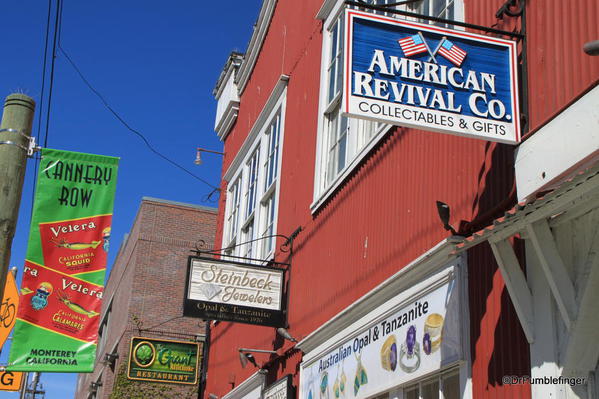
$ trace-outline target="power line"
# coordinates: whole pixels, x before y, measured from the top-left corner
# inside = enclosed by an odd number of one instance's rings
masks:
[[[45,42],[44,53],[42,67],[42,74],[41,78],[42,82],[41,87],[40,101],[37,131],[37,136],[38,142],[41,142],[41,133],[42,115],[44,102],[45,86],[45,82],[47,66],[48,41],[49,37],[50,23],[51,16],[52,0],[48,0],[48,8],[46,25]],[[34,156],[34,177],[32,182],[32,186],[30,218],[32,218],[35,199],[35,187],[37,179],[39,156]]]
[[[51,109],[51,105],[53,89],[54,75],[55,64],[57,43],[58,33],[59,28],[61,11],[62,0],[57,0],[53,39],[52,56],[50,74],[50,85],[49,89],[47,111],[44,143],[44,147],[47,147],[49,128]]]
[[[50,23],[51,12],[51,8],[52,0],[48,0],[48,6],[47,19],[45,39],[45,45],[43,61],[42,68],[42,74],[41,78],[42,82],[41,88],[40,103],[40,110],[43,110],[43,106],[45,87],[45,81],[47,65],[47,61],[48,43]],[[42,117],[39,115],[38,120],[37,137],[39,142],[41,139],[41,125]]]
[[[153,153],[174,166],[217,191],[220,191],[220,189],[207,181],[198,176],[161,153],[154,148],[143,134],[129,125],[121,116],[121,115],[114,110],[98,90],[96,90],[86,78],[76,64],[66,52],[59,41],[58,48],[85,84],[100,100],[103,104],[123,126],[133,133],[138,136]]]

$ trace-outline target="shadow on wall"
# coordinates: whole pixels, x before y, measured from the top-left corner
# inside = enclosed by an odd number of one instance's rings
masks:
[[[530,374],[530,354],[529,347],[500,272],[489,244],[486,242],[468,250],[470,321],[470,340],[473,371],[474,391],[487,391],[491,387],[504,386],[503,377],[507,375],[514,376],[525,376]],[[516,204],[514,167],[514,146],[488,142],[485,147],[485,160],[479,172],[479,191],[472,205],[472,222],[460,223],[460,233],[468,235],[489,225]],[[513,245],[520,262],[524,266],[524,242],[515,238]],[[530,385],[511,386],[523,395],[530,397]],[[511,393],[516,394],[512,389]]]

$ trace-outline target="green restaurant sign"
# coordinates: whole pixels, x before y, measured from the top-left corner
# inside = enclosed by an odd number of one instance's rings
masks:
[[[142,337],[133,337],[131,341],[128,365],[128,379],[136,380],[182,384],[197,384],[197,378],[201,355],[199,344],[191,342],[185,341],[161,340]]]

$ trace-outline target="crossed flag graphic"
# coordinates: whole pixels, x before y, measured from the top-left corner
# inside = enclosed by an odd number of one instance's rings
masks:
[[[418,32],[417,34],[398,40],[400,46],[406,57],[410,57],[420,53],[426,52],[430,55],[429,62],[432,60],[437,63],[435,56],[440,55],[447,59],[455,65],[460,67],[467,54],[467,53],[445,37],[444,36],[433,53],[432,53],[421,32]]]

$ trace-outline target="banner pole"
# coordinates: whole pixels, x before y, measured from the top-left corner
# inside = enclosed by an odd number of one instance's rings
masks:
[[[35,106],[34,100],[26,95],[17,93],[6,96],[0,129],[0,298],[3,298],[5,284],[9,266],[12,242],[15,233],[25,173],[32,124]]]
[[[29,373],[25,371],[20,391],[19,399],[25,399],[28,382],[29,377]]]

